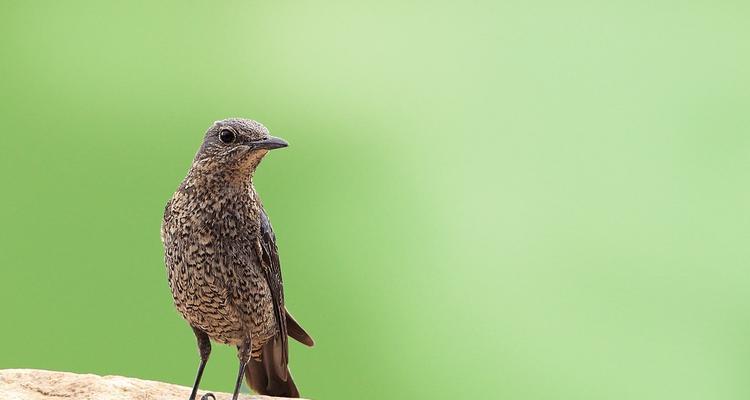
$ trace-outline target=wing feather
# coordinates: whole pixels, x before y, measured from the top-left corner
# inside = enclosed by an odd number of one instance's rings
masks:
[[[283,366],[279,364],[280,371],[283,379],[286,379],[286,367],[288,363],[288,343],[286,317],[286,313],[284,303],[283,282],[275,236],[265,211],[261,209],[260,216],[260,247],[262,251],[261,258],[266,281],[270,289],[273,301],[274,311],[279,332],[279,337],[280,341],[276,341],[281,348],[281,358]]]

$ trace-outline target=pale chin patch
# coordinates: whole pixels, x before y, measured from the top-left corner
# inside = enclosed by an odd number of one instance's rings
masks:
[[[244,169],[248,169],[252,170],[255,169],[262,159],[269,151],[264,149],[260,149],[258,150],[252,150],[248,152],[244,159],[241,163],[241,167]]]

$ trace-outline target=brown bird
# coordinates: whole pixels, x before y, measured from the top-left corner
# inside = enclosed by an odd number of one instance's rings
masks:
[[[197,338],[200,362],[190,400],[195,400],[199,384],[211,350],[211,341],[237,346],[240,364],[232,399],[237,400],[243,373],[250,387],[259,394],[288,397],[300,397],[288,368],[288,346],[287,335],[311,347],[314,341],[285,309],[282,277],[274,232],[251,180],[257,166],[269,150],[286,147],[288,142],[270,135],[266,127],[255,121],[243,119],[226,119],[215,123],[209,128],[187,175],[165,208],[161,231],[169,283],[176,308],[192,328]],[[202,398],[214,397],[209,393]]]

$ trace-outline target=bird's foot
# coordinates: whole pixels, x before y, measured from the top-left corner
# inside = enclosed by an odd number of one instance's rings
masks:
[[[214,394],[209,392],[209,393],[204,394],[201,398],[201,400],[216,400],[216,398]]]

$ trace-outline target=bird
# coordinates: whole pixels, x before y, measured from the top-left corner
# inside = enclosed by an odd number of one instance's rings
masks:
[[[209,128],[186,176],[165,207],[161,228],[161,237],[168,280],[176,309],[188,323],[196,337],[200,362],[189,400],[195,400],[202,375],[211,352],[211,341],[236,346],[239,366],[232,399],[237,400],[243,376],[255,393],[283,397],[300,397],[288,367],[288,336],[310,347],[314,345],[313,339],[292,316],[285,306],[283,284],[276,238],[266,212],[253,183],[253,176],[260,162],[270,150],[288,147],[286,140],[270,135],[268,129],[257,121],[239,118],[230,118],[214,122]],[[206,393],[201,399],[213,397],[213,393]]]

